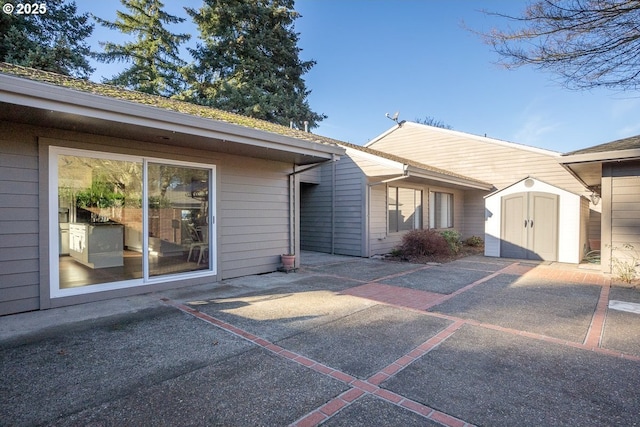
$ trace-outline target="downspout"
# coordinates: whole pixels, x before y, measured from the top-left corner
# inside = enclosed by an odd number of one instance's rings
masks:
[[[289,247],[288,254],[295,254],[295,174],[294,176],[296,166],[294,163],[293,170],[294,168],[294,173],[289,174]],[[296,266],[294,263],[294,267]]]
[[[331,208],[331,254],[335,254],[335,233],[336,229],[335,222],[336,197],[336,162],[333,162],[332,167],[332,185]]]

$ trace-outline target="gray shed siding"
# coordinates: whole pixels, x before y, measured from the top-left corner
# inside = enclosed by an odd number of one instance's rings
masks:
[[[2,130],[0,134],[0,314],[39,309],[39,281],[38,182],[38,146],[35,138],[8,128],[0,123]]]
[[[78,303],[212,281],[220,279],[274,271],[280,264],[280,254],[288,252],[289,242],[289,184],[288,175],[292,170],[291,164],[157,144],[92,135],[0,122],[1,130],[0,143],[0,314],[5,314]],[[40,230],[46,230],[48,207],[39,205],[40,192],[47,191],[47,182],[39,182],[39,168],[47,164],[47,159],[38,157],[39,153],[46,153],[48,143],[72,148],[110,152],[216,165],[217,181],[216,187],[217,199],[217,276],[131,288],[100,294],[93,294],[50,300],[48,294],[48,267],[45,262],[40,270],[40,260],[48,258],[48,236],[40,234]]]
[[[603,209],[602,218],[603,254],[602,266],[604,272],[611,272],[611,264],[612,258],[624,260],[629,258],[630,253],[622,249],[623,245],[630,244],[634,246],[636,250],[640,251],[640,162],[636,161],[607,164],[603,165],[602,194]]]

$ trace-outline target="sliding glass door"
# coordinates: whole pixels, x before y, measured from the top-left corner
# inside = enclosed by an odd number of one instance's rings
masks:
[[[209,269],[210,263],[209,238],[210,217],[209,212],[209,200],[210,174],[208,169],[157,163],[148,163],[148,204],[149,248],[148,259],[150,276]]]
[[[214,178],[215,170],[214,166],[51,147],[50,152],[50,248],[52,296],[71,295],[140,285],[157,281],[203,274],[215,274],[214,256],[215,230],[213,222]]]

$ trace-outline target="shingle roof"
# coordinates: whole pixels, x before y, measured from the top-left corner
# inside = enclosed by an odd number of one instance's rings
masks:
[[[265,121],[183,101],[134,91],[111,85],[95,83],[87,80],[79,79],[45,71],[19,66],[7,63],[0,63],[0,73],[84,92],[132,102],[209,119],[215,120],[304,140],[324,144],[334,145],[340,141]]]
[[[566,156],[581,154],[601,153],[603,152],[618,151],[632,149],[640,149],[640,135],[626,138],[586,148],[563,154]]]

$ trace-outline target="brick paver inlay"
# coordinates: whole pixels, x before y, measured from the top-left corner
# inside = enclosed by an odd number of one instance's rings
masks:
[[[606,278],[593,273],[571,272],[540,266],[534,268],[529,265],[521,265],[516,262],[494,273],[489,273],[484,277],[463,287],[455,292],[448,295],[383,284],[384,278],[350,288],[340,293],[363,298],[407,309],[419,311],[425,315],[451,320],[450,325],[423,343],[368,378],[363,380],[309,358],[302,354],[287,349],[217,318],[199,311],[187,305],[164,298],[165,303],[293,362],[347,384],[350,388],[292,423],[295,427],[310,426],[317,426],[366,395],[373,396],[417,414],[431,421],[447,426],[472,426],[470,423],[383,388],[380,385],[435,348],[441,343],[451,337],[464,325],[473,325],[533,339],[628,359],[640,362],[640,357],[600,348],[600,342],[608,303],[610,284]],[[534,333],[494,325],[425,310],[452,298],[501,274],[519,275],[528,279],[534,277],[561,280],[571,283],[582,283],[603,286],[592,321],[584,343],[572,342]],[[388,276],[390,278],[408,274],[429,267],[422,267],[413,270]]]

